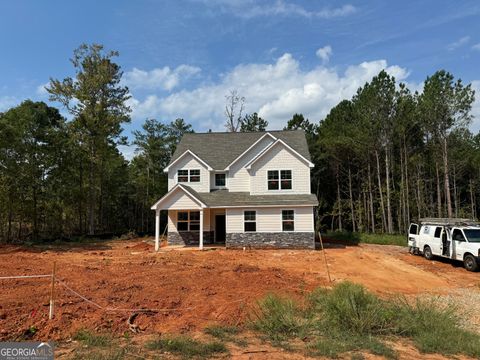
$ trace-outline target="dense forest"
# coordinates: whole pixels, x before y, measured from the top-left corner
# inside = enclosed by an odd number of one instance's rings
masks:
[[[75,75],[62,80],[52,79],[46,88],[53,104],[58,104],[59,108],[29,100],[0,114],[0,242],[18,242],[63,239],[76,239],[83,236],[118,236],[125,233],[152,234],[154,225],[151,205],[167,191],[167,180],[163,171],[183,134],[193,131],[193,127],[182,119],[163,121],[147,119],[140,130],[134,131],[130,144],[135,146],[135,156],[128,162],[119,150],[119,146],[129,143],[121,128],[130,121],[129,90],[122,83],[122,70],[116,62],[117,52],[107,51],[100,45],[81,45],[71,60]],[[474,91],[446,71],[439,71],[426,79],[421,92],[412,93],[405,84],[397,83],[393,77],[383,71],[357,91],[351,99],[342,101],[320,122],[309,121],[301,114],[294,114],[285,125],[285,129],[305,129],[315,167],[312,173],[312,188],[319,198],[318,219],[324,228],[365,232],[404,232],[409,222],[419,217],[432,216],[477,217],[480,182],[480,134],[474,135],[469,130]],[[227,131],[264,131],[269,122],[255,114],[243,114],[245,99],[235,90],[226,96],[225,114]],[[60,109],[69,113],[68,120],[61,114]]]

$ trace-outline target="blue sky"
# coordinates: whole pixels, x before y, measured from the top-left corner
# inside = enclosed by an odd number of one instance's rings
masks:
[[[259,113],[270,122],[270,129],[281,128],[294,112],[303,112],[313,121],[321,120],[334,105],[344,98],[350,98],[357,88],[383,68],[420,91],[422,81],[436,70],[444,68],[480,90],[480,2],[475,0],[455,1],[428,0],[424,1],[324,1],[254,0],[105,1],[16,0],[0,2],[0,112],[26,98],[48,100],[42,87],[51,77],[62,78],[73,74],[69,59],[78,44],[97,42],[120,52],[119,62],[125,73],[125,82],[131,90],[132,123],[124,128],[126,134],[139,127],[145,118],[153,117],[167,122],[181,116],[198,130],[223,130],[225,95],[233,88],[246,98],[246,111]],[[473,112],[480,118],[480,106],[477,101]],[[479,119],[471,127],[476,131],[480,129]]]

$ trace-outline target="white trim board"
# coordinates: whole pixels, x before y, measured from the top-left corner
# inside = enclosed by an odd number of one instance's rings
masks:
[[[314,164],[299,153],[294,149],[287,144],[282,140],[281,139],[277,139],[276,141],[269,146],[268,146],[256,156],[245,165],[246,170],[250,170],[253,164],[267,153],[275,146],[278,144],[282,145],[306,163],[307,163],[310,168],[314,168]]]
[[[204,161],[198,156],[190,150],[188,148],[185,152],[167,166],[164,170],[165,173],[168,173],[169,170],[172,166],[186,155],[189,154],[192,156],[201,163],[207,168],[207,170],[211,171],[214,169]]]
[[[247,153],[257,144],[262,140],[268,135],[269,136],[275,141],[278,139],[271,134],[272,133],[267,132],[256,141],[242,153],[229,164],[224,170],[226,171],[230,170],[230,167]]]
[[[180,184],[176,184],[172,189],[154,204],[151,208],[151,210],[157,210],[158,205],[169,197],[176,191],[179,189],[186,193],[191,199],[193,201],[198,203],[201,208],[207,208],[207,205],[188,191],[185,187]],[[169,209],[164,209],[167,210]]]

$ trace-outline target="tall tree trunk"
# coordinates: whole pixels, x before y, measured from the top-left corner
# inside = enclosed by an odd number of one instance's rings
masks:
[[[391,234],[393,233],[392,214],[391,204],[390,183],[390,171],[389,154],[389,150],[390,149],[386,148],[385,153],[385,165],[386,181],[386,185],[387,207],[387,225],[388,233]]]
[[[337,162],[336,173],[337,193],[337,200],[338,220],[338,227],[340,231],[343,231],[342,218],[342,212],[341,199],[340,190],[339,171],[339,165]]]
[[[348,171],[349,188],[350,206],[351,211],[352,231],[355,232],[356,232],[356,226],[354,208],[353,198],[352,183],[351,170],[350,165]]]
[[[7,241],[9,244],[12,240],[12,231],[13,213],[13,207],[14,203],[12,194],[10,194],[10,205],[8,211],[8,226],[7,237]]]
[[[449,173],[448,156],[447,137],[445,136],[443,140],[443,155],[444,175],[444,179],[445,193],[447,205],[447,213],[449,218],[453,217],[452,216],[452,210],[451,197],[450,190],[449,177]]]
[[[372,233],[375,233],[375,217],[373,201],[372,181],[371,180],[371,170],[370,161],[368,161],[368,184],[370,209],[371,219],[371,229]]]
[[[421,188],[420,183],[421,179],[420,168],[418,165],[417,170],[417,202],[417,209],[418,217],[419,219],[423,216],[422,215],[421,208],[422,210],[421,203]]]
[[[457,194],[456,177],[456,168],[454,165],[453,170],[453,178],[454,196],[454,201],[455,213],[455,217],[458,218],[458,201]]]
[[[32,238],[34,241],[38,240],[38,209],[37,192],[37,188],[35,184],[33,187],[33,195],[32,193],[33,201],[33,225]]]
[[[436,178],[437,198],[437,214],[440,219],[442,216],[442,207],[441,194],[440,179],[438,165],[437,160],[435,163],[436,174]]]
[[[380,172],[380,164],[379,155],[377,150],[375,150],[376,161],[377,165],[377,173],[378,187],[380,198],[380,203],[382,219],[382,228],[383,232],[386,232],[386,216],[384,203],[382,187]]]
[[[409,186],[408,165],[408,157],[406,144],[405,137],[404,138],[404,156],[405,176],[405,181],[406,201],[406,215],[407,221],[405,222],[409,225],[411,220],[410,211],[410,203]]]
[[[91,145],[91,155],[89,167],[89,207],[88,212],[89,224],[88,235],[94,235],[95,231],[95,218],[94,210],[96,193],[95,195],[94,172],[95,150],[93,145]]]
[[[469,181],[470,198],[471,206],[471,217],[472,219],[476,219],[475,198],[473,187],[473,182],[471,178]]]

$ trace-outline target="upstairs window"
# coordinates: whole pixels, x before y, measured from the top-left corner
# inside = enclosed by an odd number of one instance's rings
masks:
[[[178,170],[177,174],[178,182],[188,182],[188,170]]]
[[[198,169],[194,169],[190,170],[190,182],[200,182],[200,170]]]
[[[192,169],[190,170],[178,170],[177,173],[177,178],[179,183],[182,182],[200,182],[200,170],[198,169]]]
[[[244,211],[244,231],[247,232],[256,232],[256,211]]]
[[[219,174],[215,174],[215,186],[218,187],[225,187],[226,185],[226,174],[222,173],[217,173]]]
[[[294,210],[282,210],[282,231],[286,232],[290,231],[294,231]]]
[[[292,189],[292,174],[291,170],[281,170],[280,172],[281,178],[281,182],[280,182],[282,191],[283,190]]]
[[[292,170],[269,170],[267,173],[267,186],[268,190],[288,190],[292,189]]]

